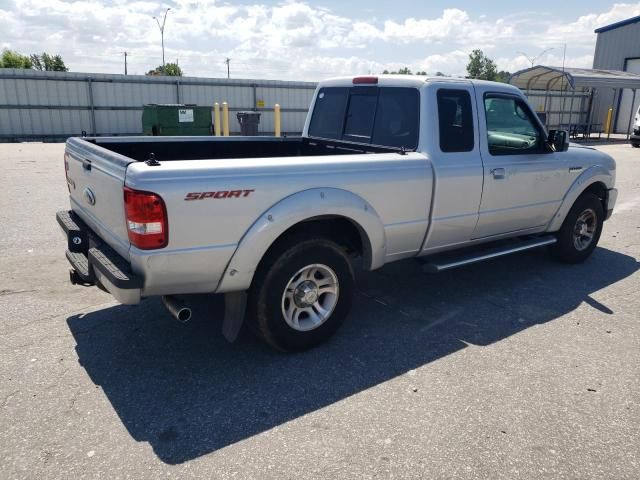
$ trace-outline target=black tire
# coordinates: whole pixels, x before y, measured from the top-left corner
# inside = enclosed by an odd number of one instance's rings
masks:
[[[247,320],[256,332],[269,344],[279,350],[289,352],[308,350],[326,341],[343,323],[350,309],[354,293],[354,274],[351,262],[345,251],[336,243],[326,238],[303,235],[296,235],[284,239],[274,246],[261,263],[254,277],[249,293],[247,309]],[[283,298],[286,288],[297,273],[311,265],[320,265],[328,267],[337,278],[338,287],[337,300],[331,312],[321,324],[307,331],[299,331],[288,324],[283,311],[286,305],[290,305],[290,301]],[[324,300],[326,294],[319,294],[318,301]],[[307,314],[303,313],[298,316],[302,318]]]
[[[633,148],[640,148],[640,144],[636,143],[633,143],[631,144]]]
[[[584,193],[575,202],[564,221],[561,228],[556,235],[558,240],[556,244],[553,245],[552,250],[555,257],[562,262],[573,264],[582,262],[588,258],[596,247],[601,234],[604,220],[604,211],[601,199],[592,193]],[[580,239],[576,241],[577,233],[577,229],[586,223],[589,230],[593,227],[592,237],[590,241],[584,240],[584,236],[580,234]],[[595,217],[592,222],[584,222],[585,214],[589,219],[593,214]],[[577,242],[583,245],[582,249],[578,248]],[[584,242],[588,242],[585,246]]]

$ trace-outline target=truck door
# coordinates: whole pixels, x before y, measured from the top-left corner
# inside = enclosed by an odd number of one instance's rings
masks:
[[[482,190],[482,178],[483,172],[479,146],[477,117],[474,88],[471,82],[434,83],[429,88],[430,94],[426,96],[427,101],[421,134],[427,137],[425,143],[428,147],[428,154],[434,169],[434,189],[431,221],[427,237],[423,246],[423,254],[430,253],[458,244],[469,241],[477,223]]]
[[[482,198],[477,226],[473,234],[474,239],[514,232],[535,231],[549,222],[559,206],[571,180],[566,160],[568,156],[549,151],[545,146],[546,135],[540,123],[526,102],[519,95],[506,93],[493,93],[485,87],[476,88],[476,100],[480,116],[479,121],[481,133],[480,149],[484,165]]]

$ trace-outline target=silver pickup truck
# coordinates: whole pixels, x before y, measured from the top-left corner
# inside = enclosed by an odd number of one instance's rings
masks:
[[[616,200],[614,159],[591,148],[568,144],[566,131],[546,131],[520,91],[510,85],[462,79],[412,77],[391,75],[332,79],[319,83],[301,137],[128,137],[68,139],[64,159],[72,210],[57,213],[57,219],[68,239],[67,257],[72,266],[70,277],[73,284],[99,286],[124,304],[135,304],[148,297],[161,296],[169,311],[181,321],[189,320],[188,293],[225,293],[224,335],[232,341],[245,321],[271,345],[285,351],[303,350],[317,345],[334,333],[348,314],[354,292],[353,260],[358,257],[365,269],[374,270],[392,261],[421,256],[426,270],[435,272],[519,251],[548,246],[559,260],[572,264],[586,259],[593,251]]]

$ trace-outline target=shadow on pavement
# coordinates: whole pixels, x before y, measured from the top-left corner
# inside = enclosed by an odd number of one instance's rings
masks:
[[[589,295],[633,274],[640,266],[634,258],[599,247],[588,262],[574,266],[556,264],[542,252],[532,252],[437,275],[422,274],[420,263],[414,260],[392,264],[379,271],[359,273],[359,292],[348,322],[329,343],[309,352],[293,355],[277,354],[246,333],[233,346],[225,342],[220,333],[221,300],[217,297],[200,297],[195,300],[194,320],[184,325],[174,321],[155,298],[137,306],[117,306],[67,319],[77,344],[79,360],[94,383],[99,384],[134,440],[148,442],[162,461],[173,464],[185,462],[229,445],[326,406],[466,347],[466,344],[490,345],[534,325],[551,321],[571,311],[584,301],[605,314],[614,313],[609,307],[593,300]]]

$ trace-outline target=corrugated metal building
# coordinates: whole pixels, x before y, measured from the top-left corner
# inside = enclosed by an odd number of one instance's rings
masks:
[[[240,128],[235,116],[236,112],[250,110],[262,112],[259,133],[268,134],[274,131],[273,108],[276,103],[281,104],[282,118],[282,133],[296,134],[301,132],[316,84],[311,82],[220,79],[185,77],[166,77],[78,73],[72,72],[46,72],[18,69],[0,69],[0,141],[54,139],[64,139],[70,136],[86,135],[137,135],[142,133],[141,115],[143,105],[152,103],[163,104],[183,103],[212,106],[214,102],[228,102],[230,109],[230,125],[232,133],[239,133]]]
[[[593,65],[593,69],[618,70],[640,74],[640,15],[626,20],[596,29],[597,39]],[[632,90],[625,89],[620,93],[611,89],[603,89],[594,100],[593,117],[600,119],[604,118],[609,107],[614,108],[614,132],[619,133],[626,133],[628,120],[631,112],[635,112],[640,104],[640,95],[635,100],[635,105],[632,105]]]

